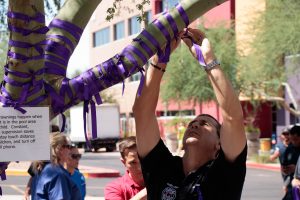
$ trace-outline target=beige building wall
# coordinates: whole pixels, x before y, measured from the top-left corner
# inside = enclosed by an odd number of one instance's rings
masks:
[[[99,5],[95,11],[90,21],[90,37],[93,38],[93,33],[101,29],[108,27],[110,28],[110,43],[93,48],[90,55],[91,65],[94,66],[105,61],[110,58],[116,54],[121,52],[124,47],[126,47],[136,35],[128,36],[128,20],[132,17],[141,13],[136,9],[135,4],[132,4],[132,0],[123,0],[122,5],[130,6],[133,12],[130,12],[125,9],[122,9],[120,15],[114,17],[114,19],[109,22],[104,18],[107,16],[106,10],[112,6],[113,1],[109,0],[103,0]],[[113,26],[117,23],[122,21],[126,22],[125,23],[125,37],[119,40],[113,41]],[[146,4],[145,11],[149,11],[151,8],[151,6]],[[93,47],[93,40],[91,40],[90,46]]]
[[[236,33],[237,47],[240,54],[241,55],[248,55],[251,49],[250,44],[255,36],[255,29],[256,27],[253,21],[258,17],[259,17],[261,13],[265,11],[266,7],[266,1],[264,0],[236,0],[235,2],[235,6],[236,28]]]
[[[133,12],[130,12],[122,8],[120,15],[114,17],[114,19],[109,22],[105,20],[106,14],[107,16],[106,10],[112,6],[113,1],[109,0],[103,0],[101,4],[97,8],[94,13],[89,23],[90,29],[90,35],[91,39],[90,48],[91,46],[90,61],[92,67],[107,60],[123,50],[137,35],[129,35],[129,27],[128,23],[130,18],[134,16],[139,15],[140,13],[132,2],[132,0],[123,0],[122,5],[130,6]],[[103,91],[113,95],[115,100],[117,101],[120,106],[120,112],[123,113],[127,113],[127,114],[132,112],[132,106],[134,102],[135,96],[139,83],[138,81],[129,82],[127,79],[125,82],[125,88],[124,95],[122,95],[122,90],[123,84],[121,83],[114,86]],[[93,33],[97,31],[106,27],[110,27],[110,41],[112,42],[97,47],[93,47]],[[125,37],[121,39],[114,41],[114,34],[113,36],[114,24],[124,21],[125,27]],[[151,5],[145,5],[145,11],[151,11]],[[140,26],[143,27],[143,24]]]

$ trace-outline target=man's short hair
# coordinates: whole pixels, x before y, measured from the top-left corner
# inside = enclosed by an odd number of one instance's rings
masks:
[[[289,127],[285,127],[281,132],[282,135],[288,135],[290,132],[290,128]]]
[[[300,136],[300,124],[296,124],[291,128],[290,133],[291,135],[295,135]]]
[[[212,124],[210,125],[212,125],[216,128],[218,137],[220,138],[220,134],[221,124],[212,116],[208,114],[201,114],[197,116],[197,118],[200,117],[207,117],[211,119],[212,119]]]
[[[136,138],[135,136],[131,136],[129,137],[128,137],[121,139],[118,143],[119,150],[122,157],[123,159],[125,156],[125,150],[128,149],[136,148]]]

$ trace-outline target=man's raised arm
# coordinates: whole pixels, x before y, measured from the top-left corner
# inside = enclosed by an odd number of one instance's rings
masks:
[[[220,107],[222,116],[223,118],[223,122],[220,133],[221,145],[227,159],[233,161],[241,152],[244,148],[246,144],[246,139],[244,129],[243,117],[243,113],[242,108],[237,95],[234,90],[231,83],[217,62],[210,43],[209,41],[201,31],[196,29],[188,29],[188,34],[193,37],[194,41],[201,41],[201,46],[200,46],[205,63],[208,65],[212,64],[212,68],[206,70],[207,75],[210,81],[212,86],[218,103]],[[184,39],[185,42],[189,47],[194,56],[198,58],[195,50],[192,46],[190,40]]]
[[[164,71],[166,67],[166,63],[159,63],[159,59],[157,55],[154,55],[152,59],[151,64],[147,70],[144,84],[142,92],[140,96],[137,95],[135,101],[133,108],[133,111],[136,124],[136,133],[138,153],[141,158],[145,157],[156,145],[160,139],[160,133],[155,113],[156,108],[158,101],[161,81]],[[171,52],[177,47],[180,42],[180,39],[177,40],[173,39],[171,43]]]

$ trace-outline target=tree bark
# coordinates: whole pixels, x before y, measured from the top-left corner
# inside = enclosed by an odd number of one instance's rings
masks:
[[[53,21],[47,34],[39,33],[31,33],[27,35],[21,34],[11,29],[11,39],[16,41],[34,44],[46,41],[43,45],[39,45],[42,49],[43,58],[37,59],[29,59],[25,61],[17,57],[10,56],[7,61],[8,63],[6,75],[13,83],[4,79],[4,87],[10,97],[6,97],[4,89],[1,90],[2,102],[5,106],[28,105],[49,105],[51,109],[51,118],[82,101],[86,101],[90,102],[93,96],[99,94],[99,92],[113,85],[121,82],[126,78],[138,72],[142,72],[142,67],[152,55],[173,38],[176,33],[170,21],[165,15],[161,15],[156,22],[149,24],[124,51],[110,59],[88,70],[79,76],[72,79],[66,78],[67,64],[71,55],[78,43],[82,32],[93,12],[102,0],[67,0]],[[226,1],[227,0],[185,0],[180,3],[188,19],[188,24],[212,8]],[[39,12],[44,15],[43,0],[9,0],[9,10],[33,17]],[[14,27],[18,27],[31,30],[36,30],[45,26],[45,24],[32,20],[26,21],[18,19],[9,18],[9,24]],[[168,12],[175,22],[176,28],[180,31],[184,29],[187,25],[187,19],[175,7]],[[17,47],[10,44],[9,51],[31,58],[42,54],[35,47],[27,48]],[[10,70],[25,73],[31,75],[30,77],[22,78],[10,72]],[[168,38],[160,27],[157,24],[158,21],[168,32]],[[157,45],[153,45],[147,34],[155,38]],[[149,48],[149,52],[145,50],[145,44]],[[54,23],[63,23],[62,27]],[[25,97],[24,96],[24,90],[28,90]],[[31,91],[37,88],[40,89],[35,92]],[[71,30],[64,27],[71,26]],[[44,73],[37,73],[44,69]],[[16,84],[13,82],[19,82],[22,84]],[[39,84],[40,79],[43,82]],[[23,86],[27,85],[28,89]]]

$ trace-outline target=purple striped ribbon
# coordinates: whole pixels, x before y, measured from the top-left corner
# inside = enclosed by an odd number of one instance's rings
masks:
[[[176,8],[181,16],[186,26],[186,27],[190,24],[188,16],[183,8],[179,3],[178,5],[177,3]]]
[[[53,19],[55,20],[52,20],[49,26],[50,30],[52,28],[59,28],[64,30],[71,34],[77,41],[77,42],[79,41],[83,31],[81,28],[69,22],[63,20],[57,19]]]
[[[33,33],[38,34],[45,34],[49,31],[48,27],[45,26],[37,29],[36,30],[26,29],[21,28],[13,26],[10,24],[8,24],[8,29],[12,32],[16,32],[22,34],[24,36],[25,36],[29,35]]]
[[[74,46],[70,39],[67,38],[67,37],[59,35],[55,35],[51,34],[52,35],[47,35],[46,38],[46,40],[57,39],[61,40],[65,43],[66,43],[73,51],[75,47]]]
[[[31,21],[36,21],[40,23],[45,23],[45,18],[43,14],[39,12],[37,12],[35,16],[32,17],[25,14],[16,12],[8,11],[7,13],[7,17],[9,18],[20,19],[26,21],[28,24]]]
[[[45,45],[46,43],[46,41],[42,41],[35,44],[33,44],[25,42],[17,41],[10,39],[8,44],[10,45],[8,46],[12,46],[22,48],[29,48],[33,47],[38,51],[40,55],[43,55],[44,53],[44,49],[43,51],[42,45]]]

